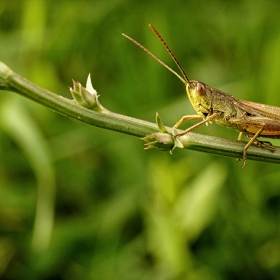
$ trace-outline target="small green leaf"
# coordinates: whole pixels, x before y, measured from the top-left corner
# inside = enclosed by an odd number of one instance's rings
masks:
[[[174,140],[174,145],[172,149],[172,151],[176,148],[184,148],[184,147],[183,143],[179,140],[180,139],[176,137]]]
[[[81,94],[80,93],[81,90],[80,90],[82,86],[81,84],[76,82],[73,79],[73,88],[70,88],[70,92],[74,100],[80,105],[87,108],[87,105],[82,98]]]
[[[156,121],[159,131],[163,133],[168,133],[168,132],[165,127],[158,113],[156,113]]]
[[[73,86],[74,87],[70,88],[70,92],[73,98],[77,103],[83,107],[84,107],[88,108],[88,104],[87,103],[83,98],[82,93],[81,95],[82,89],[83,88],[81,84],[73,80]]]

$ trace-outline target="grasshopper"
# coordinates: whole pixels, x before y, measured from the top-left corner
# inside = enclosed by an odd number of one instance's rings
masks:
[[[273,151],[275,150],[271,143],[257,140],[258,137],[271,138],[280,138],[280,107],[273,106],[244,100],[239,100],[233,97],[233,96],[199,81],[189,79],[185,71],[167,44],[157,30],[151,24],[149,26],[162,43],[169,54],[174,61],[181,72],[183,77],[164,63],[142,45],[127,35],[121,34],[124,36],[142,49],[181,80],[185,84],[188,97],[197,114],[184,116],[172,127],[177,128],[185,121],[190,120],[204,119],[181,133],[172,136],[175,138],[184,135],[202,125],[210,123],[214,121],[219,125],[239,131],[238,141],[241,141],[244,134],[250,139],[243,149],[243,164],[242,168],[246,168],[247,152],[248,148],[253,144],[259,147]]]

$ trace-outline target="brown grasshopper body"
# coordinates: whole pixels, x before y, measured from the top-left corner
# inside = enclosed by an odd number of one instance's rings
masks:
[[[228,94],[205,84],[201,82],[189,79],[184,70],[164,40],[154,27],[150,25],[151,28],[163,44],[168,52],[179,68],[183,75],[184,79],[176,72],[165,64],[144,47],[133,39],[123,33],[123,35],[141,48],[155,59],[166,68],[179,78],[186,86],[186,90],[190,101],[197,114],[198,115],[187,115],[182,117],[173,127],[178,128],[182,122],[188,120],[203,119],[202,121],[194,125],[182,132],[173,136],[175,138],[184,135],[205,123],[207,123],[214,121],[219,125],[239,131],[238,141],[242,139],[243,133],[250,138],[249,142],[245,145],[243,152],[243,161],[244,159],[243,169],[246,165],[247,153],[248,148],[253,144],[257,145],[257,146],[275,151],[275,148],[268,142],[263,142],[258,140],[257,137],[274,138],[280,138],[280,109],[279,107],[262,104],[244,100],[239,100]]]
[[[217,124],[230,128],[249,135],[258,133],[259,130],[262,129],[258,136],[269,138],[280,138],[280,108],[278,107],[243,100],[239,100],[228,94],[207,85],[201,82],[191,80],[187,86],[187,92],[191,103],[199,116],[204,119],[210,118],[216,121]],[[174,126],[177,127],[186,119],[186,115]]]

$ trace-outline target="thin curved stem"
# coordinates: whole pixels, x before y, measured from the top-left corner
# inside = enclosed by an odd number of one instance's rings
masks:
[[[157,125],[153,123],[114,113],[107,110],[100,112],[88,109],[79,105],[74,101],[60,96],[38,86],[27,80],[14,72],[7,66],[0,61],[0,90],[6,90],[15,92],[45,106],[61,114],[91,125],[139,137],[144,137],[150,134],[156,135],[159,142],[163,139],[161,143],[164,150],[170,149],[174,144],[174,139],[170,134],[161,132]],[[237,158],[242,158],[245,142],[232,140],[193,133],[189,133],[179,138],[184,148],[203,152]],[[251,146],[248,151],[247,158],[253,160],[275,163],[280,163],[280,148],[276,148],[275,152]],[[166,128],[169,133],[172,128]]]

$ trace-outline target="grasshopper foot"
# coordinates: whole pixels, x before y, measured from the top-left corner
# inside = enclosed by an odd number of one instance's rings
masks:
[[[247,160],[245,156],[245,158],[243,157],[244,162],[242,168],[243,170],[245,168],[247,164],[246,163]],[[237,158],[236,161],[237,162],[241,161],[241,159],[239,158]]]
[[[262,141],[256,140],[252,143],[255,145],[261,148],[270,150],[274,152],[275,151],[276,151],[275,147],[273,147],[273,146],[270,142],[266,141]]]
[[[246,157],[242,159],[244,160],[242,168],[243,170],[246,166],[246,161],[247,161]]]
[[[184,135],[188,133],[184,131],[184,132],[176,134],[173,135],[173,138],[176,139],[176,138]]]

